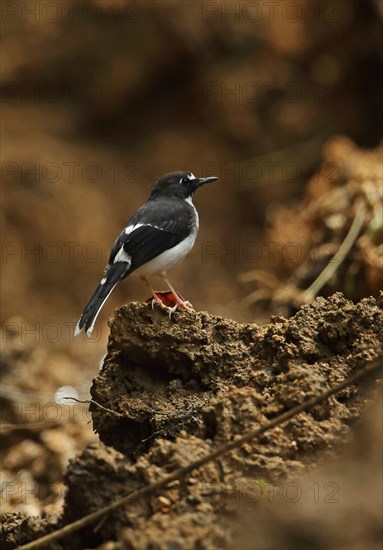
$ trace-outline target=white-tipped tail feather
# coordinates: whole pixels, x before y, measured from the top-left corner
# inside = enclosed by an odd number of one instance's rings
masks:
[[[104,304],[115,287],[120,280],[126,273],[129,268],[130,264],[126,262],[116,262],[109,267],[107,273],[101,281],[96,290],[93,294],[85,308],[75,329],[74,334],[76,336],[80,334],[83,329],[89,337],[94,329],[96,320]]]

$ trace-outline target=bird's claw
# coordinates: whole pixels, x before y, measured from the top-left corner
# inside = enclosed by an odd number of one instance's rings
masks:
[[[191,312],[194,312],[195,311],[193,306],[192,305],[189,301],[184,301],[182,304],[182,306],[186,309]]]
[[[160,307],[168,312],[169,319],[172,319],[172,315],[177,311],[179,307],[184,307],[188,312],[193,312],[195,311],[192,305],[189,301],[183,299],[179,296],[173,293],[174,299],[176,302],[174,306],[166,305],[155,293],[150,303],[153,311],[155,304],[158,304]]]
[[[172,315],[179,307],[183,307],[184,308],[188,311],[190,312],[194,312],[195,311],[192,305],[189,301],[183,301],[181,302],[176,304],[171,308],[169,308],[169,319],[172,319]]]
[[[167,311],[168,313],[169,319],[172,320],[172,315],[181,307],[185,308],[186,310],[190,312],[194,312],[195,311],[193,307],[190,302],[187,301],[179,303],[176,304],[172,307],[167,306],[160,301],[157,302],[157,301],[153,299],[152,302],[152,307],[154,310],[154,303],[158,303],[161,307],[163,309]]]
[[[176,305],[170,308],[167,309],[169,310],[168,313],[169,319],[172,320],[172,314],[178,309],[179,305],[180,304],[174,304]]]

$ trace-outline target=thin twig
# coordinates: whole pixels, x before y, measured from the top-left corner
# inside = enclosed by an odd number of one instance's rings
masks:
[[[164,433],[164,430],[157,430],[144,439],[141,440],[141,443],[147,442],[150,439],[162,433]]]
[[[336,253],[324,269],[304,293],[306,303],[307,302],[311,302],[322,288],[335,273],[342,263],[351,249],[357,238],[363,225],[365,218],[366,210],[366,206],[364,202],[361,202],[358,206],[353,221],[347,234],[344,240]]]
[[[264,433],[286,422],[297,415],[319,404],[338,392],[372,374],[383,366],[383,356],[379,356],[366,367],[361,369],[352,376],[325,392],[315,397],[311,398],[299,405],[283,413],[259,428],[251,430],[241,437],[222,446],[201,458],[177,470],[154,483],[141,488],[96,511],[36,540],[19,547],[19,550],[32,550],[57,540],[91,524],[105,515],[130,502],[156,492],[176,480],[182,479],[191,472],[241,446]]]
[[[88,400],[80,400],[74,397],[63,397],[63,399],[72,400],[82,404],[93,404],[105,411],[119,418],[124,416],[123,414],[103,406],[99,403],[92,399]]]

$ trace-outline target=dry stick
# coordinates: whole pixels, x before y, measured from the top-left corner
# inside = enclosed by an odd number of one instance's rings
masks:
[[[358,236],[362,227],[365,218],[366,210],[365,202],[361,202],[358,206],[355,216],[348,232],[338,251],[337,252],[324,269],[304,293],[307,302],[311,302],[328,280],[332,277],[346,257],[352,247]]]
[[[80,400],[74,397],[62,397],[67,400],[72,400],[79,403],[84,404],[93,404],[105,411],[117,417],[121,417],[125,416],[123,414],[103,406],[99,403],[92,399],[86,400]]]
[[[312,398],[278,416],[263,426],[249,431],[243,436],[221,447],[190,464],[177,470],[154,483],[128,494],[115,502],[100,509],[55,531],[36,540],[19,547],[19,550],[32,550],[59,539],[76,531],[94,522],[108,513],[118,508],[127,503],[142,497],[153,493],[165,487],[170,483],[184,477],[189,473],[241,446],[251,440],[281,424],[286,422],[300,413],[305,411],[322,402],[352,384],[371,374],[379,369],[383,367],[383,356],[379,356],[366,367],[360,370],[352,376],[339,384],[318,396]]]

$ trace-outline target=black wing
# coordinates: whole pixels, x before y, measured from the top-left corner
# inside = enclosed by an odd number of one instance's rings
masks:
[[[174,247],[189,235],[195,216],[193,207],[181,199],[176,201],[165,197],[144,204],[135,214],[114,244],[109,260],[109,265],[114,262],[117,254],[123,249],[131,258],[131,264],[126,276],[130,273],[168,249]]]

